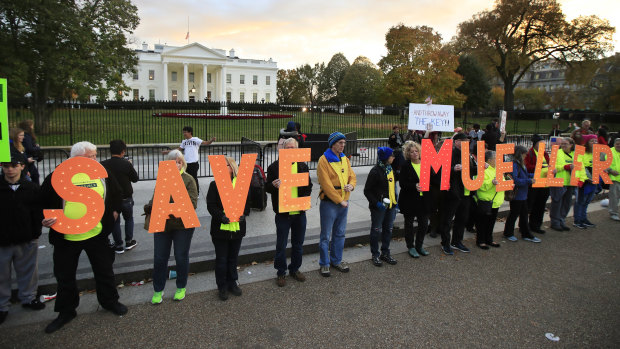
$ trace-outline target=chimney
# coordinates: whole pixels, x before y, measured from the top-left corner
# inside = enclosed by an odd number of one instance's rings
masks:
[[[142,50],[144,51],[148,51],[148,44],[145,42],[143,42],[142,45]]]
[[[229,52],[229,57],[231,58],[235,58],[235,50],[233,49],[232,48]]]

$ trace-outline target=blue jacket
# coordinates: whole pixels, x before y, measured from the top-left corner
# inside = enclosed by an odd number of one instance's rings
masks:
[[[516,194],[514,200],[527,200],[528,191],[528,187],[532,184],[532,180],[533,174],[529,174],[526,169],[517,163],[518,162],[513,162],[513,169],[512,174],[515,186]]]

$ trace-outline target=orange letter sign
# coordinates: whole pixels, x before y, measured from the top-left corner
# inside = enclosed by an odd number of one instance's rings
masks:
[[[593,161],[592,176],[592,180],[594,184],[599,184],[599,175],[605,184],[612,184],[612,181],[608,173],[604,172],[604,170],[610,167],[613,159],[613,155],[610,148],[604,145],[600,144],[593,144]],[[600,154],[605,152],[606,156],[606,160],[601,162],[600,158]]]
[[[213,171],[214,177],[226,216],[233,222],[238,222],[241,215],[243,215],[245,206],[248,196],[251,179],[257,154],[243,154],[237,175],[237,178],[234,189],[231,180],[224,155],[209,155],[209,161]]]
[[[512,172],[513,168],[512,162],[504,162],[504,155],[510,154],[514,153],[514,144],[496,144],[496,179],[498,182],[496,189],[497,192],[509,190],[514,187],[514,180],[504,180],[504,174],[508,172]]]
[[[295,211],[308,210],[311,204],[311,197],[292,197],[292,187],[300,187],[309,185],[309,173],[292,173],[292,163],[310,161],[311,157],[311,148],[302,148],[298,149],[279,149],[279,176],[281,183],[279,190],[279,213]]]
[[[478,190],[482,186],[484,179],[484,174],[485,168],[484,164],[485,142],[483,141],[477,141],[477,155],[478,163],[477,174],[477,178],[472,180],[470,174],[470,163],[469,159],[470,155],[469,150],[469,141],[461,141],[461,150],[462,180],[464,185],[467,190],[474,191]],[[480,159],[482,159],[482,166],[480,163]]]
[[[585,151],[585,147],[580,145],[576,145],[575,148],[573,158],[573,164],[574,166],[572,172],[571,170],[570,185],[573,186],[577,186],[579,181],[579,180],[576,175],[579,171],[583,170],[583,165],[581,157],[584,155]]]
[[[544,155],[545,153],[545,149],[546,145],[543,141],[539,141],[538,146],[538,150],[537,161],[535,169],[534,178],[535,180],[531,187],[537,188],[541,188],[546,187],[547,183],[547,179],[548,167],[543,170],[543,163],[545,159]]]
[[[440,190],[447,190],[451,187],[449,185],[452,153],[452,139],[445,140],[438,154],[437,153],[431,140],[429,139],[422,139],[421,171],[420,186],[422,191],[428,191],[430,183],[430,172],[431,166],[437,173],[443,166],[444,170],[442,173]]]
[[[549,170],[547,176],[547,187],[561,187],[565,184],[563,178],[556,178],[555,176],[557,157],[559,146],[554,144],[552,147],[549,164]]]
[[[153,200],[153,204],[148,233],[164,232],[165,228],[165,224],[170,215],[181,218],[185,228],[199,227],[200,224],[196,213],[175,161],[170,160],[166,161],[160,161]]]
[[[77,186],[72,183],[72,178],[77,174],[83,173],[89,176],[91,180],[95,179],[108,178],[107,172],[103,166],[95,160],[84,157],[73,157],[63,162],[54,170],[51,181],[53,187],[60,197],[66,201],[83,203],[86,207],[86,212],[80,219],[71,219],[66,216],[62,209],[44,209],[44,218],[57,218],[56,223],[51,227],[56,231],[63,234],[79,234],[87,232],[94,228],[100,221],[104,213],[104,201],[102,197],[93,190],[86,187]]]

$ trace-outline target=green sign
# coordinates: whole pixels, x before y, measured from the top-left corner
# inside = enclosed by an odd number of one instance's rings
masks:
[[[7,92],[7,79],[0,79],[0,162],[10,162],[10,153],[9,132],[8,119]]]

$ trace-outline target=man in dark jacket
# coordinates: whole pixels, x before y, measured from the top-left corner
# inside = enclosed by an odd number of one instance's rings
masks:
[[[15,151],[10,154],[11,158],[10,162],[2,163],[2,176],[0,176],[0,220],[3,226],[0,230],[0,289],[0,324],[4,322],[8,314],[11,295],[11,263],[15,270],[18,288],[18,297],[23,307],[38,310],[45,308],[45,304],[36,299],[38,284],[38,267],[37,263],[38,241],[41,231],[42,210],[38,199],[39,193],[38,185],[25,179],[21,174],[27,161],[19,152]]]
[[[271,194],[272,206],[275,213],[275,220],[277,237],[276,248],[276,254],[274,260],[274,267],[277,271],[277,275],[276,284],[281,287],[286,286],[286,272],[287,268],[286,257],[286,248],[288,239],[289,231],[291,232],[291,263],[288,265],[289,275],[298,281],[302,282],[306,280],[305,276],[299,269],[302,263],[303,247],[307,222],[305,211],[299,211],[279,213],[279,188],[281,184],[279,177],[279,160],[277,160],[269,166],[267,172],[267,179],[265,187],[266,191]],[[302,187],[296,187],[292,189],[294,197],[305,197],[311,195],[312,183],[309,179],[309,185]],[[294,173],[308,173],[309,169],[306,163],[302,162],[293,163],[293,169]],[[289,138],[284,143],[284,149],[293,149],[298,148],[298,143],[294,138]]]
[[[116,220],[112,231],[112,235],[114,239],[114,251],[118,254],[122,254],[126,250],[131,250],[138,244],[133,238],[133,231],[134,227],[133,212],[134,201],[132,196],[133,192],[132,184],[138,181],[138,175],[131,162],[124,158],[127,148],[125,143],[121,140],[111,140],[110,147],[111,158],[100,162],[106,169],[107,172],[113,174],[117,181],[121,190],[119,194],[122,198],[121,211],[122,216],[125,222],[125,244],[123,245],[122,233],[121,230],[120,217]]]
[[[54,246],[53,258],[54,272],[58,285],[54,311],[59,313],[58,317],[46,327],[45,332],[50,333],[57,331],[77,316],[76,309],[79,304],[79,293],[76,281],[76,272],[81,251],[85,251],[88,256],[95,278],[97,294],[97,299],[103,308],[112,312],[117,315],[123,315],[127,313],[127,307],[118,302],[119,297],[116,287],[113,266],[115,253],[109,245],[105,231],[110,231],[120,211],[120,196],[115,196],[120,190],[107,190],[111,185],[118,185],[112,173],[108,173],[108,178],[104,181],[100,179],[92,179],[83,173],[75,175],[71,180],[74,185],[90,188],[103,197],[105,209],[101,222],[88,232],[80,234],[65,235],[58,232],[52,227],[56,222],[56,218],[47,218],[42,221],[43,226],[50,227],[49,236],[50,243]],[[64,201],[58,194],[52,185],[51,180],[53,172],[45,178],[41,190],[41,195],[44,208],[53,209],[62,209],[67,216],[79,216],[83,210],[83,204]],[[96,160],[96,146],[88,142],[80,142],[73,145],[71,149],[71,157],[84,157]]]

